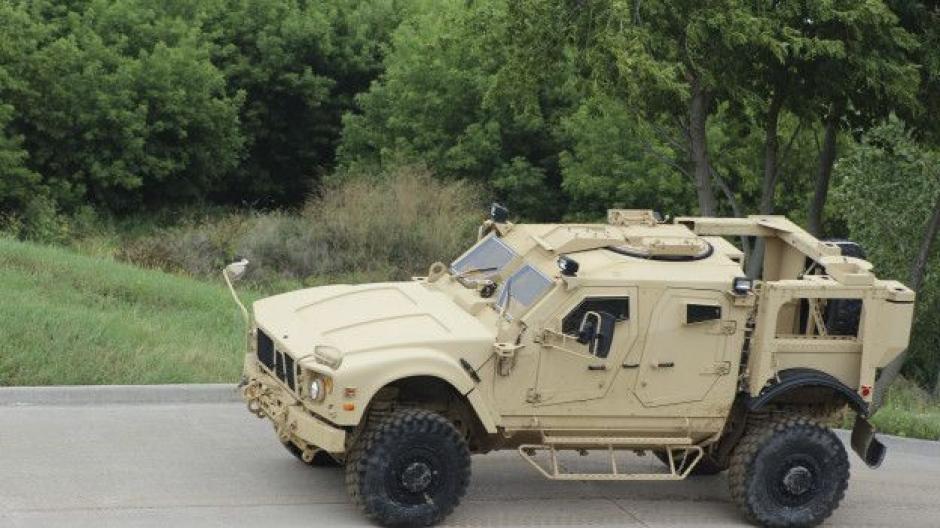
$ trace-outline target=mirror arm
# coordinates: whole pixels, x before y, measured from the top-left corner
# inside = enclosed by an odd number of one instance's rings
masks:
[[[234,300],[238,306],[241,312],[246,325],[249,329],[251,325],[249,313],[247,309],[239,298],[235,290],[227,269],[223,269],[222,272],[223,277]]]
[[[601,317],[599,313],[594,311],[588,311],[584,316],[578,330],[578,336],[577,341],[582,344],[586,344],[596,339],[601,325]],[[585,331],[592,316],[596,321],[591,330],[591,336],[586,336]]]

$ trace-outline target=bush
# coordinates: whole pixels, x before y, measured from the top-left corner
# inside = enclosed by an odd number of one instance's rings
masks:
[[[47,197],[40,195],[28,201],[20,217],[11,221],[11,231],[21,239],[47,244],[64,242],[69,236],[69,227],[68,220],[60,214],[54,201]]]
[[[308,222],[310,233],[319,242],[316,251],[329,256],[328,262],[313,262],[316,274],[346,273],[351,271],[386,272],[390,278],[403,279],[413,274],[423,273],[432,262],[456,257],[473,239],[474,228],[481,222],[482,196],[476,187],[461,181],[446,183],[434,179],[426,169],[410,167],[397,169],[383,179],[377,180],[360,177],[325,188],[320,198],[309,202],[302,213]]]
[[[166,228],[124,244],[117,254],[118,259],[139,265],[198,276],[211,276],[238,255],[252,261],[245,279],[268,289],[333,282],[355,282],[404,279],[424,272],[432,262],[454,258],[473,241],[475,228],[482,219],[482,195],[475,186],[462,182],[439,182],[424,168],[408,166],[377,177],[357,176],[327,185],[298,212],[234,213],[188,221],[181,226]]]

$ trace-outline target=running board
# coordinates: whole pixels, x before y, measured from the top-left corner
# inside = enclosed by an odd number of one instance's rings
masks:
[[[551,480],[599,481],[669,481],[685,479],[702,459],[704,452],[700,446],[693,445],[690,438],[627,438],[549,437],[545,436],[543,444],[525,444],[518,447],[518,451],[521,457],[545,477]],[[609,454],[610,471],[606,473],[565,473],[558,460],[556,445],[565,449],[577,449],[583,452],[604,448]],[[625,450],[648,451],[653,448],[667,452],[668,472],[658,473],[623,473],[618,466],[614,452]],[[549,468],[545,467],[534,458],[537,451],[549,451]],[[677,467],[676,453],[683,462],[681,467]],[[694,452],[694,459],[688,456]]]

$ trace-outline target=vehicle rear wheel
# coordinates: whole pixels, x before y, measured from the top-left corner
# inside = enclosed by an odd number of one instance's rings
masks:
[[[466,491],[470,476],[470,453],[464,438],[447,419],[433,412],[417,409],[403,409],[381,418],[371,420],[350,452],[346,467],[346,486],[351,498],[365,516],[384,526],[428,526],[438,523],[453,511]]]
[[[846,491],[849,475],[849,462],[842,442],[827,428],[807,417],[796,415],[778,415],[756,424],[746,432],[732,454],[729,472],[729,482],[732,498],[751,522],[770,527],[810,527],[821,523],[837,508]]]
[[[296,445],[292,442],[282,443],[289,453],[305,464],[314,467],[341,467],[342,463],[327,452],[322,450],[318,450],[309,462],[303,460],[303,451]]]
[[[694,468],[690,471],[690,476],[706,476],[715,475],[724,471],[728,468],[727,464],[720,464],[706,452],[702,458]],[[684,465],[685,459],[684,455],[673,454],[677,470],[681,472]],[[653,454],[668,467],[669,465],[668,457],[666,451],[653,451]]]

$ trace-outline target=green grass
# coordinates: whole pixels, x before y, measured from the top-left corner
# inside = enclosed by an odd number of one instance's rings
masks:
[[[912,382],[903,379],[899,379],[894,382],[889,391],[887,403],[874,416],[873,421],[879,431],[888,434],[920,439],[940,440],[940,403]]]
[[[244,347],[243,322],[220,277],[215,284],[152,270],[145,270],[106,259],[79,255],[64,249],[41,246],[0,237],[0,385],[107,384],[144,384],[236,381],[239,376]]]

